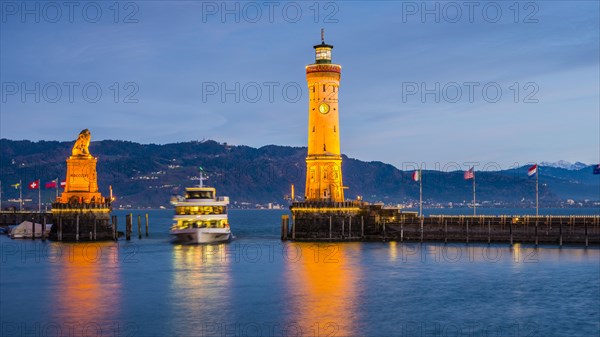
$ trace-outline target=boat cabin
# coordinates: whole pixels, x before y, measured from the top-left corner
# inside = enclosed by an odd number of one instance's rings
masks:
[[[216,198],[216,190],[215,188],[203,187],[197,187],[195,188],[186,188],[185,197],[186,200],[215,200]]]

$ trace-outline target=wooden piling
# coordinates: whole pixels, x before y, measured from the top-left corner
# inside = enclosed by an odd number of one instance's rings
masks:
[[[585,236],[585,246],[587,249],[588,245],[588,225],[586,220],[584,219]]]
[[[149,235],[149,216],[147,212],[145,215],[145,236],[148,237]]]
[[[138,227],[138,239],[140,239],[141,241],[142,237],[141,222],[141,215],[138,214],[137,220],[139,221],[137,221]]]
[[[404,220],[402,220],[400,226],[401,224],[401,237],[400,241],[403,242],[403,231],[404,233],[403,228],[403,226]]]
[[[113,215],[111,218],[112,218],[112,230],[113,240],[117,240],[118,238],[116,222],[116,216]]]
[[[445,227],[445,232],[444,243],[447,243],[448,228],[447,227],[447,220],[444,221]]]
[[[62,217],[59,217],[59,226],[58,235],[59,241],[62,241]]]
[[[563,223],[561,218],[559,225],[559,246],[562,247],[563,237],[562,229],[563,227]]]
[[[538,244],[538,219],[536,216],[535,229],[535,245],[537,248]]]
[[[512,247],[513,243],[513,220],[511,219],[509,226],[511,227],[509,227],[510,239],[510,244]]]
[[[488,220],[488,244],[492,243],[491,242],[491,220]]]
[[[571,233],[573,232],[574,228],[575,217],[572,215],[571,214],[569,221],[570,222],[569,225],[570,229],[569,227]]]
[[[352,216],[349,216],[349,224],[348,237],[351,238],[352,238]]]
[[[383,241],[387,240],[386,239],[386,229],[385,218],[383,221]]]
[[[288,227],[289,219],[288,215],[282,215],[281,234],[281,240],[283,241],[287,241],[288,237]]]
[[[329,238],[331,241],[332,237],[332,217],[330,214],[329,219]]]
[[[469,220],[467,220],[466,223],[466,243],[469,243]]]
[[[364,218],[365,217],[361,216],[361,237],[364,238]]]
[[[424,237],[424,219],[421,215],[420,224],[420,240],[422,244]]]
[[[42,229],[42,241],[45,241],[46,239],[46,229],[47,219],[45,215],[43,216]]]
[[[35,219],[31,219],[32,221],[32,240],[35,240],[35,235],[36,223]]]
[[[292,219],[292,240],[295,240],[296,238],[296,224],[295,217],[293,214]]]
[[[94,216],[93,232],[93,240],[97,240],[97,218],[95,217]]]
[[[79,214],[77,214],[76,217],[76,240],[78,243],[79,239]]]
[[[131,214],[127,214],[126,217],[126,239],[128,242],[131,238],[131,220],[132,216]]]
[[[344,239],[345,229],[345,219],[343,217],[341,218],[342,222],[341,227],[342,231],[341,235],[341,239]]]
[[[285,238],[287,241],[289,237],[290,229],[289,217],[287,214],[285,217],[285,231],[284,236],[285,234]]]

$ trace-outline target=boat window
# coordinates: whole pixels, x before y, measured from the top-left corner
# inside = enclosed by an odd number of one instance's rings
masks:
[[[176,215],[213,215],[226,214],[227,211],[225,206],[177,206],[176,209]]]
[[[201,220],[187,221],[183,221],[172,227],[175,229],[202,228],[224,228],[228,221],[224,219],[219,220]]]
[[[214,199],[214,196],[213,191],[190,191],[186,192],[186,199]]]

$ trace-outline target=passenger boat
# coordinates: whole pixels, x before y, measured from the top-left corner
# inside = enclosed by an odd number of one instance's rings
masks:
[[[200,176],[200,183],[198,187],[189,187],[185,189],[185,195],[182,197],[177,197],[171,201],[175,208],[174,223],[170,230],[170,234],[174,236],[176,242],[190,244],[211,243],[229,241],[232,237],[227,215],[227,207],[229,203],[229,198],[224,196],[217,197],[215,188],[211,187],[204,187],[203,182],[204,178],[201,171]]]

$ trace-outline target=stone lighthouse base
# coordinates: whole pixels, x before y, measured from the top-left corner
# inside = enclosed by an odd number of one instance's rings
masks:
[[[110,220],[110,203],[94,204],[67,204],[58,202],[53,204],[52,211],[53,226],[52,226],[49,239],[57,241],[80,242],[115,240],[115,231]]]
[[[402,214],[398,208],[386,208],[381,204],[372,204],[361,201],[346,201],[344,202],[294,202],[290,208],[292,215],[292,222],[290,227],[289,219],[284,220],[282,227],[282,239],[286,240],[290,239],[296,241],[361,241],[380,236],[386,229],[386,224],[400,221],[407,217],[415,217],[412,213]]]

